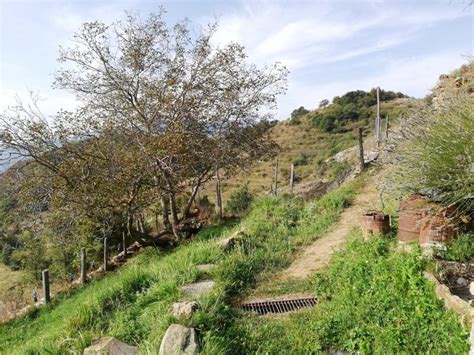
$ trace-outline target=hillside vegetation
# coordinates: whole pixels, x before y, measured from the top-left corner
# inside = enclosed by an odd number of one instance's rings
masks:
[[[170,253],[160,254],[151,249],[146,250],[115,274],[111,274],[93,284],[56,299],[53,304],[0,327],[0,348],[3,353],[26,353],[45,352],[56,354],[72,351],[79,352],[98,336],[111,335],[129,343],[139,345],[141,353],[156,352],[168,324],[177,322],[194,326],[202,334],[204,354],[244,353],[254,352],[291,353],[315,352],[332,349],[367,352],[389,349],[394,352],[440,352],[463,353],[467,350],[466,333],[453,315],[446,312],[434,295],[432,288],[420,275],[423,265],[417,252],[410,254],[393,254],[392,241],[375,239],[368,244],[355,241],[335,259],[331,267],[306,285],[292,286],[306,290],[314,288],[321,300],[316,310],[302,310],[287,318],[279,319],[257,318],[239,312],[232,306],[249,292],[261,274],[276,271],[288,265],[297,250],[320,236],[332,225],[357,192],[362,180],[358,180],[306,206],[299,199],[267,197],[256,202],[250,214],[236,228],[244,230],[247,237],[242,244],[228,254],[223,254],[215,239],[232,232],[221,228],[209,228],[202,231],[193,242],[189,242]],[[209,276],[217,281],[218,286],[212,293],[199,299],[202,307],[190,321],[172,319],[168,312],[172,303],[183,298],[179,287],[204,276],[195,266],[204,263],[217,263]],[[431,338],[436,333],[436,342]]]
[[[296,184],[332,179],[349,167],[343,164],[328,164],[326,160],[341,151],[357,144],[357,131],[359,127],[363,128],[365,138],[374,133],[373,124],[376,114],[375,88],[369,92],[359,91],[350,92],[335,98],[325,106],[311,111],[297,109],[289,119],[275,124],[271,129],[271,136],[279,147],[278,155],[279,163],[279,182],[281,191],[288,191],[288,184],[291,164],[295,164]],[[237,176],[228,176],[223,182],[223,189],[224,201],[228,198],[233,191],[248,182],[251,190],[257,193],[270,193],[274,174],[275,163],[273,160],[260,163],[248,172],[242,173]],[[392,125],[396,125],[400,116],[405,114],[415,107],[417,100],[409,98],[400,93],[381,90],[381,118],[390,117]],[[210,199],[214,200],[214,190],[212,185],[206,189],[204,193],[209,195]]]

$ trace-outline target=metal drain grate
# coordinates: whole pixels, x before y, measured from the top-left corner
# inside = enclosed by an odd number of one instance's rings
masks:
[[[316,305],[316,297],[312,296],[308,297],[304,297],[283,299],[273,300],[267,300],[241,303],[239,308],[244,311],[252,312],[259,316],[264,315],[268,313],[284,313],[294,311],[302,308],[313,307]]]

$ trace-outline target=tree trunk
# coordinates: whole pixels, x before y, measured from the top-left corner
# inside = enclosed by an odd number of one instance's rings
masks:
[[[178,229],[178,225],[179,221],[178,216],[176,202],[174,193],[169,193],[170,208],[171,216],[171,224],[172,230],[177,242],[179,242],[181,238],[180,237]]]
[[[167,199],[164,194],[160,194],[161,206],[162,212],[162,216],[164,228],[168,230],[172,230],[171,225],[169,218],[169,204]]]
[[[223,216],[222,196],[221,191],[221,182],[219,173],[219,169],[217,169],[216,172],[216,213],[217,213],[220,220],[222,220]]]
[[[183,212],[183,218],[185,218],[189,217],[189,215],[192,205],[194,202],[199,189],[200,183],[199,181],[197,184],[197,185],[194,186],[190,197]]]

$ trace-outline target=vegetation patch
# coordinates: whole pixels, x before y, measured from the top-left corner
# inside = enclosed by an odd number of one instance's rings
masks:
[[[232,330],[243,343],[244,353],[312,353],[334,350],[365,353],[450,353],[462,354],[468,351],[467,333],[454,314],[445,310],[443,303],[436,298],[432,287],[422,275],[425,266],[419,252],[407,253],[395,253],[393,241],[376,237],[365,244],[359,234],[343,250],[334,256],[328,269],[314,276],[314,290],[320,302],[315,309],[299,311],[288,317],[262,318],[243,315]]]

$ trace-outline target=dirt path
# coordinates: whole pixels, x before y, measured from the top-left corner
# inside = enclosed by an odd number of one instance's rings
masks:
[[[357,195],[354,200],[351,206],[345,210],[340,217],[340,219],[333,228],[328,231],[324,236],[318,239],[296,256],[294,262],[286,269],[281,271],[276,277],[278,280],[299,279],[304,279],[311,275],[315,272],[327,265],[334,251],[340,248],[353,228],[359,227],[359,219],[361,215],[369,210],[380,209],[379,197],[376,186],[379,175],[374,175],[367,179],[367,183]]]

